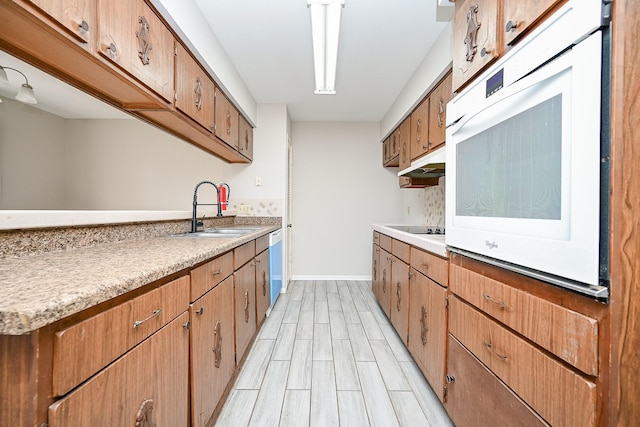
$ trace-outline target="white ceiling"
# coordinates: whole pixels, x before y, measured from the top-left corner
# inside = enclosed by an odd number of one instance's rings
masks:
[[[336,85],[336,95],[315,95],[310,20],[306,0],[195,0],[257,103],[276,103],[287,104],[292,121],[352,121],[379,122],[425,57],[432,44],[446,25],[442,22],[436,22],[437,0],[346,0],[342,16]],[[453,7],[445,7],[445,11],[452,11]]]

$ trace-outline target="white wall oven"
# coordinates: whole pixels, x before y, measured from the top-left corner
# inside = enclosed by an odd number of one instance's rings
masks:
[[[451,101],[447,108],[447,128],[446,243],[451,249],[601,300],[608,299],[608,110],[609,96],[608,29],[603,25],[605,10],[601,0],[575,0],[567,3],[543,24]]]

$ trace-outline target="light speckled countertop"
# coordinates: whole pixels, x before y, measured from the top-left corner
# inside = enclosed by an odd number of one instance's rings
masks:
[[[404,242],[442,257],[447,257],[447,252],[445,240],[445,235],[440,235],[414,234],[391,228],[392,224],[373,224],[373,228],[374,230]]]
[[[7,335],[25,334],[179,271],[216,256],[244,243],[280,228],[280,226],[262,226],[258,231],[237,238],[157,237],[106,244],[85,248],[51,252],[41,255],[0,260],[0,334]]]

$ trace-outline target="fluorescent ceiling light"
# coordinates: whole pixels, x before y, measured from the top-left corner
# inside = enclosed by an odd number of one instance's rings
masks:
[[[335,94],[335,85],[341,14],[345,0],[308,0],[308,5],[311,17],[312,37],[314,60],[316,94]]]

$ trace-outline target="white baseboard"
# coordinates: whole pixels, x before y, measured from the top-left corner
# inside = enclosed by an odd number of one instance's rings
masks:
[[[295,281],[307,281],[316,280],[325,281],[329,280],[356,281],[371,281],[372,277],[371,275],[292,275],[290,280]]]

